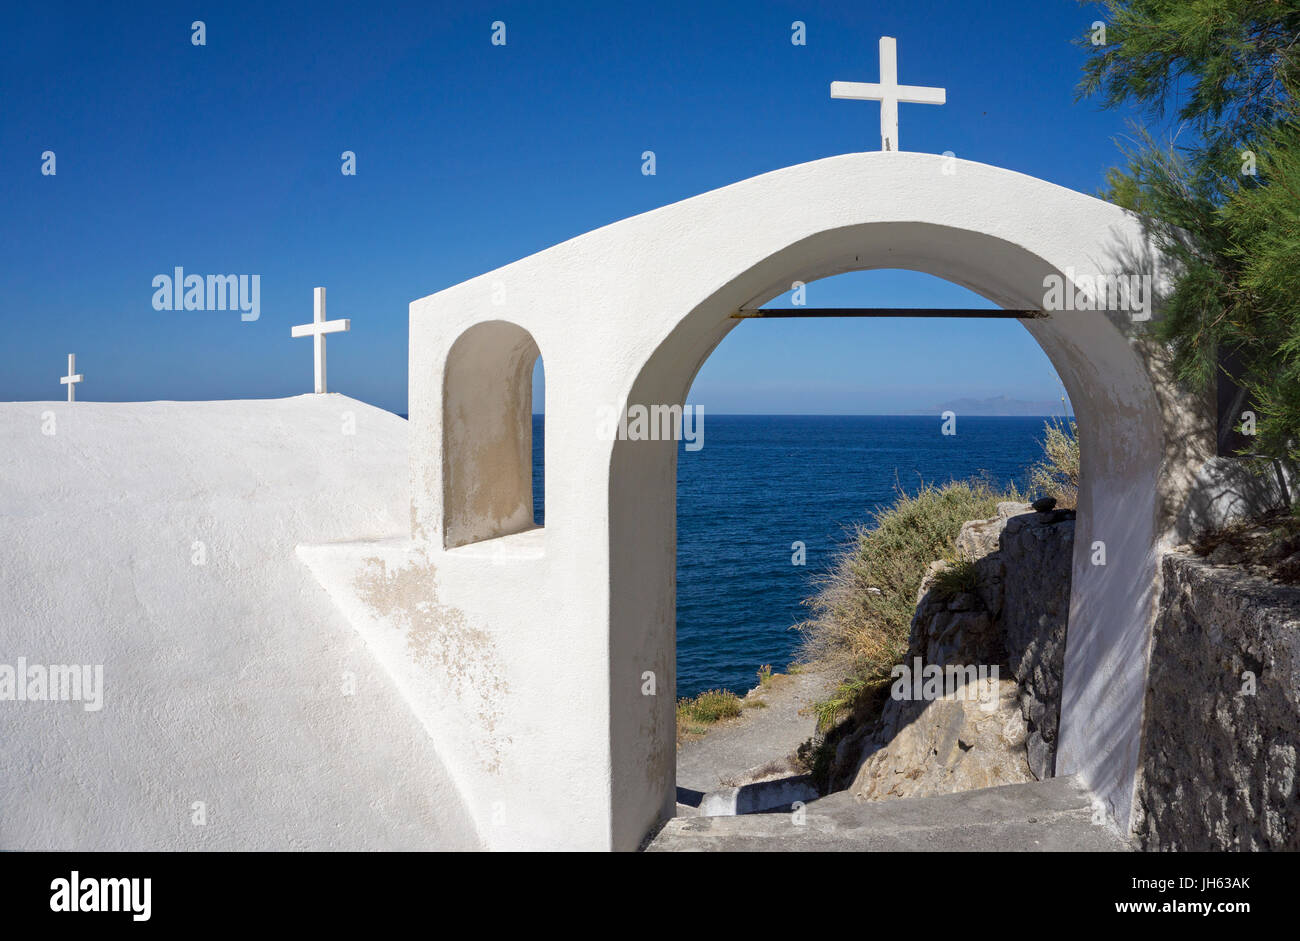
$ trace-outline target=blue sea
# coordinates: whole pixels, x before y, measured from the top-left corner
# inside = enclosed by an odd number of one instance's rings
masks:
[[[677,625],[678,696],[691,696],[711,687],[743,692],[755,685],[758,667],[767,664],[782,672],[793,658],[799,636],[791,627],[805,618],[814,575],[825,571],[851,536],[854,523],[869,522],[873,511],[892,502],[898,486],[914,491],[921,481],[936,483],[985,475],[999,484],[1024,482],[1026,470],[1042,456],[1043,417],[958,417],[956,435],[943,436],[938,416],[717,416],[705,413],[703,448],[688,452],[680,444],[678,468]],[[544,483],[542,462],[543,416],[534,416],[534,489],[537,518],[541,523]],[[791,564],[796,540],[805,544],[806,565]]]

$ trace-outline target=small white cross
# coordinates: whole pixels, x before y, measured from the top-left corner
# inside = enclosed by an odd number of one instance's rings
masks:
[[[877,100],[881,102],[881,131],[883,151],[899,151],[898,128],[898,106],[899,102],[908,103],[943,105],[946,101],[946,89],[917,86],[899,85],[897,81],[896,39],[892,37],[881,37],[879,42],[880,64],[880,83],[832,82],[830,88],[831,97],[864,100]]]
[[[327,392],[325,334],[350,331],[350,319],[326,321],[326,295],[324,287],[315,287],[313,291],[314,303],[314,316],[312,324],[291,327],[291,337],[313,336],[314,342],[315,392],[319,394]]]
[[[83,376],[75,373],[75,354],[68,354],[68,375],[60,378],[60,383],[68,385],[68,402],[75,402],[75,384],[83,380]]]

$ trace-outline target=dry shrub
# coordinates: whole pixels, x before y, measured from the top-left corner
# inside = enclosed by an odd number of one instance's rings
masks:
[[[1045,425],[1043,446],[1045,458],[1032,466],[1029,472],[1029,486],[1031,499],[1042,497],[1055,497],[1059,509],[1076,509],[1080,471],[1080,453],[1075,420],[1067,422],[1054,419]]]
[[[906,653],[909,631],[922,579],[931,561],[951,555],[955,539],[964,521],[994,517],[999,502],[1021,499],[1014,489],[1000,493],[985,480],[921,486],[913,495],[900,490],[895,504],[874,514],[874,526],[858,526],[855,542],[820,580],[817,593],[806,602],[813,615],[798,627],[802,634],[800,660],[828,662],[848,676],[869,682],[885,675]]]

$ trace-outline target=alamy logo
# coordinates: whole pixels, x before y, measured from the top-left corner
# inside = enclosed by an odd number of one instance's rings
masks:
[[[50,910],[56,912],[130,912],[134,921],[140,922],[149,920],[151,916],[151,878],[81,878],[78,870],[73,870],[68,878],[56,878],[50,884],[51,891]]]
[[[241,320],[246,322],[255,321],[260,317],[260,275],[185,275],[182,267],[176,267],[172,275],[160,274],[153,277],[152,286],[156,289],[152,301],[153,308],[159,311],[170,310],[218,311],[241,310]]]
[[[922,657],[914,657],[912,666],[898,664],[892,668],[890,675],[895,681],[891,687],[891,697],[896,700],[935,701],[941,699],[978,702],[982,711],[991,712],[998,708],[997,686],[999,679],[999,665],[923,665]]]
[[[1078,273],[1072,268],[1066,268],[1064,275],[1052,274],[1043,278],[1044,295],[1043,308],[1048,311],[1093,310],[1127,311],[1134,322],[1150,320],[1152,309],[1152,276],[1148,274],[1098,274]]]
[[[704,410],[702,406],[682,405],[632,405],[622,412],[615,406],[601,406],[596,409],[597,435],[601,441],[684,440],[686,451],[698,451],[703,447],[704,421]]]
[[[103,665],[96,665],[28,664],[25,657],[19,657],[15,666],[0,663],[0,701],[82,701],[84,710],[90,712],[100,711],[103,704]]]

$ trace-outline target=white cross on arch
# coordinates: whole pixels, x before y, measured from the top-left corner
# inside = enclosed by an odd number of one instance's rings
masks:
[[[899,102],[938,105],[946,104],[946,88],[898,85],[896,42],[894,37],[881,37],[879,43],[880,65],[880,83],[868,83],[833,81],[830,87],[831,97],[864,100],[877,100],[881,102],[881,134],[883,151],[899,151],[898,128],[898,106]]]
[[[75,384],[83,381],[83,376],[75,373],[75,354],[70,353],[68,356],[68,375],[60,378],[60,383],[68,385],[68,402],[75,402]]]
[[[295,338],[312,335],[314,341],[315,393],[320,394],[327,392],[325,334],[350,331],[350,319],[331,321],[325,320],[326,302],[325,287],[315,287],[313,291],[314,305],[313,323],[291,327],[291,336]]]

